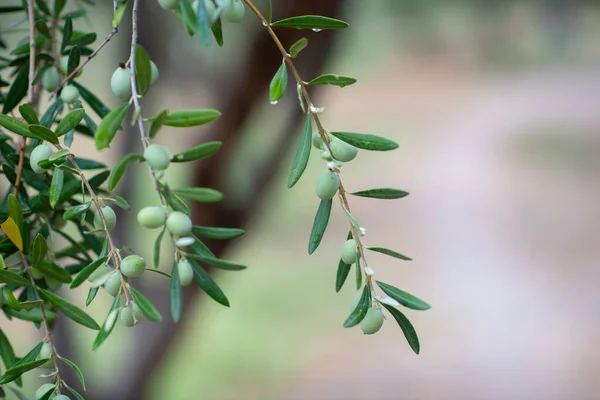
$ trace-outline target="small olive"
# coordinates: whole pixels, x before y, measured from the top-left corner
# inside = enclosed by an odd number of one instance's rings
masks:
[[[111,296],[116,297],[118,294],[120,290],[121,286],[121,282],[120,275],[117,271],[113,271],[110,276],[105,283],[105,288],[106,290]]]
[[[363,333],[368,335],[373,334],[379,331],[384,323],[384,319],[382,311],[376,308],[369,308],[363,320],[361,321],[360,326]]]
[[[167,150],[162,146],[158,144],[151,144],[145,149],[144,156],[145,160],[152,169],[153,170],[158,171],[167,169],[170,164],[170,156]]]
[[[54,364],[52,359],[51,358],[52,353],[51,350],[50,344],[46,342],[44,342],[40,351],[38,355],[37,360],[46,359],[50,359],[45,363],[43,364],[39,367],[47,369],[54,368]]]
[[[53,153],[52,149],[48,145],[40,144],[34,148],[31,152],[30,157],[30,165],[32,169],[35,173],[42,173],[47,170],[37,164],[41,161],[47,160]]]
[[[187,286],[193,281],[194,273],[193,269],[188,260],[182,260],[177,264],[179,279],[182,286]]]
[[[329,142],[329,146],[332,155],[336,160],[344,162],[348,162],[353,160],[356,156],[358,152],[357,148],[337,138],[335,138]]]
[[[53,66],[52,66],[45,70],[42,76],[42,85],[45,90],[49,91],[53,91],[59,86],[61,82],[61,78],[59,73],[57,69]]]
[[[75,86],[69,85],[65,87],[64,87],[61,92],[60,97],[63,102],[67,104],[74,104],[77,100],[79,97],[79,91]]]
[[[192,222],[189,216],[181,212],[175,211],[170,214],[167,219],[166,226],[169,231],[173,234],[177,236],[186,236],[191,233],[192,227]]]
[[[118,67],[114,72],[111,77],[110,85],[112,91],[114,95],[120,98],[124,98],[131,95],[131,82],[130,69]]]
[[[312,135],[312,145],[316,148],[322,150],[324,147],[323,141],[321,138],[321,137],[317,131],[315,131]]]
[[[353,239],[349,239],[343,244],[341,257],[344,263],[352,265],[356,262],[357,255],[358,251],[357,246],[357,241]]]
[[[124,276],[131,278],[140,276],[144,273],[145,269],[145,260],[141,257],[137,255],[131,255],[124,258],[121,262],[121,271]]]
[[[138,223],[143,227],[150,229],[155,229],[164,226],[167,216],[166,211],[163,207],[157,206],[151,206],[142,208],[138,213],[137,216]]]
[[[120,318],[121,322],[124,326],[131,327],[135,325],[134,316],[136,321],[140,321],[142,317],[142,311],[136,303],[131,303],[131,308],[127,305],[121,309],[120,314]],[[133,309],[133,314],[132,312]]]
[[[101,208],[102,213],[106,222],[107,228],[110,233],[116,226],[116,215],[113,209],[109,205]],[[96,210],[94,214],[94,227],[97,229],[105,229],[99,212]]]
[[[328,200],[332,199],[338,190],[340,185],[340,180],[339,176],[330,170],[325,170],[318,178],[316,184],[316,193],[319,198],[323,200]]]
[[[242,0],[228,0],[229,4],[225,8],[223,12],[223,18],[230,22],[237,23],[242,21],[245,15],[245,8]]]

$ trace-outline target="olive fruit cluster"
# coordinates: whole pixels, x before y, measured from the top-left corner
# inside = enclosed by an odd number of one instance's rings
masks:
[[[179,237],[184,237],[190,234],[192,230],[192,222],[189,216],[182,212],[177,211],[173,211],[167,215],[166,211],[163,207],[157,206],[143,207],[138,213],[137,218],[141,226],[150,229],[155,229],[166,225],[167,230],[172,234]]]
[[[224,6],[221,15],[226,21],[234,23],[238,23],[242,21],[245,15],[245,8],[244,4],[242,0],[223,0]],[[214,0],[204,0],[204,2],[208,17],[210,23],[213,24],[217,19],[217,15],[218,9],[216,4]],[[195,1],[193,5],[195,11],[197,11],[198,1]]]
[[[128,68],[123,65],[118,67],[112,74],[110,83],[111,89],[114,95],[120,98],[130,97],[132,92],[131,81],[131,73],[130,68]],[[153,61],[150,61],[151,74],[150,79],[150,85],[152,85],[158,80],[159,76],[159,71],[156,65]]]
[[[318,178],[316,184],[316,194],[322,200],[329,200],[333,198],[339,189],[340,185],[340,180],[339,175],[335,171],[342,167],[344,162],[352,161],[356,156],[358,152],[357,148],[339,139],[326,134],[327,144],[327,149],[319,132],[314,132],[312,136],[312,145],[316,148],[322,150],[321,157],[328,162],[329,169],[323,172]]]

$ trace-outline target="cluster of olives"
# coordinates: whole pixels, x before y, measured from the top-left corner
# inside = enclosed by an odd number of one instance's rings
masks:
[[[242,21],[245,15],[245,8],[242,0],[220,0],[223,5],[223,9],[220,15],[226,20],[233,23],[238,23]],[[204,1],[209,21],[212,25],[217,19],[218,8],[215,0],[194,0],[192,4],[193,9],[196,13],[198,11],[199,1]],[[180,0],[158,0],[159,4],[165,9],[173,11],[178,11],[179,9]]]
[[[120,98],[125,98],[130,97],[132,93],[131,80],[131,72],[129,68],[122,64],[112,74],[110,83],[111,89],[114,95]],[[150,79],[150,85],[153,85],[158,80],[159,76],[159,71],[156,65],[153,61],[150,61],[151,74]]]
[[[360,324],[360,327],[364,334],[370,335],[374,334],[380,330],[384,322],[384,318],[383,313],[380,308],[370,307],[367,312]],[[360,291],[355,297],[351,305],[351,311],[353,311],[357,306],[362,295]]]
[[[42,76],[42,86],[46,91],[52,92],[58,88],[62,80],[61,75],[56,67],[52,65],[45,70]],[[74,104],[79,99],[79,91],[74,85],[67,85],[61,90],[60,97],[63,102],[70,105]],[[68,70],[68,56],[63,56],[60,61],[60,71],[63,76],[67,76]],[[80,70],[75,76],[80,76],[82,71]]]
[[[358,152],[357,148],[337,138],[327,135],[328,143],[328,149],[326,149],[322,139],[318,132],[314,132],[312,136],[312,145],[318,149],[322,150],[321,157],[325,160],[329,162],[329,168],[318,177],[316,184],[316,193],[319,198],[323,200],[329,200],[333,198],[339,189],[340,183],[339,175],[330,169],[340,169],[344,162],[352,161],[356,156]]]

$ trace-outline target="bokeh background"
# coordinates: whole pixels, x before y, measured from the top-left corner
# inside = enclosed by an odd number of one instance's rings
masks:
[[[164,130],[158,140],[174,151],[201,140],[220,139],[219,132],[235,133],[235,143],[215,167],[229,210],[253,209],[242,219],[248,233],[221,250],[222,257],[249,264],[244,272],[214,274],[233,306],[228,310],[203,295],[191,296],[185,320],[175,329],[168,320],[167,283],[159,277],[147,277],[140,285],[159,298],[169,331],[147,321],[133,331],[119,327],[96,354],[90,350],[94,334],[68,324],[59,328],[63,341],[86,373],[90,398],[171,399],[175,400],[280,399],[466,400],[471,399],[591,400],[600,398],[600,310],[599,225],[600,163],[600,10],[596,1],[350,0],[333,2],[334,15],[348,21],[352,27],[335,34],[308,32],[309,48],[330,39],[317,53],[302,53],[299,61],[305,70],[317,63],[319,71],[355,76],[359,83],[348,88],[322,88],[315,92],[316,104],[326,108],[322,119],[327,128],[384,135],[400,142],[400,149],[390,153],[362,153],[342,170],[344,185],[350,190],[395,186],[412,194],[396,202],[352,198],[353,212],[367,230],[366,243],[395,249],[415,258],[407,263],[372,253],[368,258],[378,277],[432,303],[429,312],[407,312],[421,337],[421,355],[413,354],[392,319],[376,336],[363,336],[359,329],[342,329],[354,292],[351,281],[336,295],[335,278],[339,251],[349,227],[341,210],[335,209],[323,244],[311,258],[305,250],[318,200],[313,193],[314,180],[325,165],[315,154],[301,182],[290,191],[285,186],[300,129],[294,87],[278,105],[270,106],[264,80],[252,80],[253,74],[273,75],[278,64],[248,64],[253,52],[262,51],[277,61],[275,48],[256,47],[257,38],[266,35],[250,14],[240,26],[225,25],[226,47],[202,48],[196,38],[188,38],[177,20],[150,1],[142,2],[141,39],[160,68],[161,78],[144,102],[147,110],[217,107],[224,110],[220,129]],[[86,69],[80,82],[96,90],[112,107],[118,103],[108,90],[111,72],[128,54],[128,33],[125,27]],[[136,208],[147,204],[150,191],[143,168],[130,174],[126,192]],[[120,239],[149,256],[154,236],[139,233],[131,212]],[[22,325],[0,321],[23,352],[37,339]],[[108,2],[99,5],[85,22],[108,34],[111,13]],[[138,150],[134,132],[125,132],[118,145],[102,156],[114,163],[125,151]],[[172,180],[193,182],[206,173],[201,165],[170,169]],[[310,15],[319,2],[273,1],[279,17],[297,6]],[[111,300],[104,295],[90,307],[90,313],[101,321]],[[256,106],[242,119],[237,108],[258,91]],[[92,156],[91,143],[81,138],[77,147]],[[27,381],[31,394],[39,383],[29,373]],[[260,179],[260,168],[273,172],[273,179]],[[14,41],[26,33],[3,34]],[[277,139],[291,130],[291,135],[283,143]]]

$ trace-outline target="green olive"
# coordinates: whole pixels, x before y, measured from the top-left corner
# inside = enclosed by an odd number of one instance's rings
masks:
[[[47,383],[42,385],[36,390],[35,395],[36,400],[43,398],[45,394],[52,390],[56,388],[56,384],[54,384]]]
[[[324,147],[323,141],[321,138],[321,137],[317,131],[315,131],[312,135],[312,145],[316,148],[322,150]]]
[[[79,97],[79,91],[75,86],[69,85],[65,87],[64,87],[61,92],[60,97],[63,102],[67,104],[74,104],[77,100]]]
[[[113,209],[109,205],[101,208],[102,213],[104,216],[109,233],[116,227],[116,215]],[[96,210],[94,214],[94,227],[97,229],[105,229],[99,212]]]
[[[159,4],[165,9],[170,10],[177,10],[179,7],[180,0],[158,0]]]
[[[344,162],[348,162],[353,160],[356,156],[358,152],[357,148],[337,138],[335,138],[329,142],[329,146],[332,155],[336,160]]]
[[[358,254],[357,241],[353,239],[348,239],[343,245],[341,258],[344,262],[344,263],[352,265],[356,262],[357,254]]]
[[[332,199],[338,190],[340,185],[340,179],[338,175],[334,173],[329,170],[325,170],[318,178],[316,184],[316,193],[319,198],[323,200],[328,200]]]
[[[116,297],[118,294],[120,290],[121,286],[121,282],[120,275],[117,271],[113,271],[111,275],[107,280],[105,283],[105,288],[106,290],[111,296]]]
[[[158,144],[151,144],[145,149],[144,156],[145,160],[152,169],[153,170],[158,171],[167,169],[170,163],[170,156],[167,150],[162,146]]]
[[[124,276],[131,278],[140,276],[144,273],[145,269],[145,260],[141,257],[137,255],[131,255],[124,258],[121,262],[121,271]]]
[[[383,325],[384,319],[382,311],[376,308],[369,308],[363,320],[361,321],[360,326],[363,333],[368,335],[373,334],[379,331]]]
[[[50,92],[55,90],[59,86],[61,82],[61,77],[57,69],[53,66],[52,66],[45,70],[42,76],[42,85],[44,89]]]
[[[237,23],[242,21],[245,15],[245,8],[242,0],[228,0],[228,3],[225,8],[223,12],[223,18],[230,22]]]
[[[181,212],[175,211],[170,214],[167,219],[166,226],[169,231],[173,234],[177,236],[186,236],[191,233],[192,227],[192,222],[189,216]]]
[[[68,72],[68,62],[69,56],[63,56],[60,61],[60,69],[63,75],[67,76]],[[82,70],[79,70],[75,75],[75,77],[79,77],[82,73]]]
[[[63,394],[58,394],[58,395],[52,398],[52,400],[69,400],[71,399],[67,396]]]
[[[110,83],[111,89],[114,95],[120,98],[130,97],[131,93],[131,83],[130,68],[124,68],[118,67],[114,72],[111,77],[111,81]]]
[[[42,144],[37,146],[31,151],[30,158],[30,165],[32,169],[35,173],[42,173],[47,170],[37,164],[41,161],[47,160],[53,153],[52,149],[48,145]]]
[[[120,318],[121,322],[124,326],[131,327],[135,325],[134,317],[135,315],[135,320],[140,321],[142,317],[142,312],[139,306],[135,303],[131,303],[131,310],[128,304],[120,310]],[[132,312],[133,309],[133,314]]]
[[[150,207],[145,207],[140,210],[137,215],[137,220],[141,226],[150,229],[155,229],[164,226],[167,216],[166,211],[163,207],[157,206],[148,206]]]
[[[179,279],[182,286],[186,286],[190,284],[193,280],[194,272],[192,267],[188,260],[182,260],[177,264]]]
[[[63,282],[60,281],[47,276],[43,279],[45,279],[46,284],[50,290],[57,290],[62,286]]]
[[[87,280],[91,282],[92,282],[101,278],[111,272],[106,263],[103,263],[95,270],[88,276]]]
[[[37,360],[46,359],[50,359],[45,363],[39,366],[42,368],[49,369],[54,368],[54,364],[51,358],[51,353],[52,355],[50,344],[46,342],[44,342],[40,351],[38,355]]]
[[[156,65],[153,61],[150,61],[151,72],[150,85],[153,85],[158,80],[159,76],[159,71]]]

